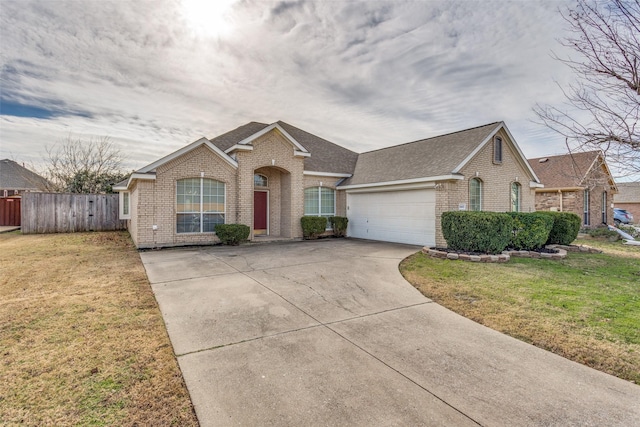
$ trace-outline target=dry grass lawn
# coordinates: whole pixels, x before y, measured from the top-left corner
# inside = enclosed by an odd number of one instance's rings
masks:
[[[606,253],[600,254],[570,253],[565,260],[559,261],[513,258],[506,264],[485,264],[435,259],[418,252],[401,263],[401,274],[427,297],[459,314],[499,331],[553,352],[567,358],[630,381],[640,384],[640,248],[616,243],[585,241],[579,243],[601,248]]]
[[[196,426],[197,421],[158,308],[139,257],[126,232],[87,233],[43,235],[24,235],[15,232],[0,234],[0,417],[1,425],[59,426],[76,425],[155,425]]]

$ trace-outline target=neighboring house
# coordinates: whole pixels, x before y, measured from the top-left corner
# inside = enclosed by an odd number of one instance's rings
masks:
[[[536,210],[547,211],[560,211],[573,212],[580,216],[584,227],[595,227],[605,224],[613,224],[613,196],[617,191],[617,187],[604,158],[600,151],[590,151],[538,158],[528,160],[531,166],[545,187],[536,189]]]
[[[632,214],[636,223],[640,222],[640,182],[630,182],[626,183],[617,183],[618,193],[614,195],[614,207],[624,209]]]
[[[252,122],[210,140],[203,138],[134,172],[127,181],[113,187],[121,196],[121,217],[128,220],[128,227],[135,244],[141,248],[213,243],[217,240],[213,229],[217,223],[243,223],[251,228],[251,240],[263,234],[297,239],[302,236],[300,218],[304,215],[328,216],[336,215],[349,217],[348,236],[421,245],[445,245],[440,228],[440,215],[448,210],[534,211],[534,189],[542,186],[504,123],[499,122],[441,136],[359,154],[283,122],[268,124]]]
[[[4,159],[0,161],[0,197],[18,196],[26,192],[31,192],[46,191],[49,184],[47,180],[39,175],[24,167],[12,160]]]

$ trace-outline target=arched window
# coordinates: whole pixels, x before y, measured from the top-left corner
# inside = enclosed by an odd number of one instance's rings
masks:
[[[474,211],[482,211],[482,181],[477,178],[472,178],[469,182],[469,210]]]
[[[215,225],[225,223],[225,184],[216,180],[205,178],[189,178],[177,180],[176,195],[176,233],[202,233],[215,231]]]
[[[517,182],[513,182],[511,185],[511,211],[516,212],[520,212],[521,208],[521,185]]]
[[[328,218],[331,216],[335,216],[335,192],[333,189],[324,187],[311,187],[304,190],[304,216],[320,216]]]
[[[268,185],[268,179],[265,175],[259,174],[254,174],[254,187],[267,187]]]

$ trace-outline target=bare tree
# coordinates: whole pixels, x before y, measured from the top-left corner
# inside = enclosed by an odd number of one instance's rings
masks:
[[[45,176],[53,184],[51,190],[56,191],[75,193],[112,193],[112,185],[126,177],[122,170],[123,157],[118,149],[108,137],[86,140],[69,136],[66,140],[46,148],[47,155],[44,160],[46,164]]]
[[[562,89],[566,99],[564,107],[535,105],[534,111],[546,126],[564,136],[569,150],[585,151],[597,149],[603,151],[608,161],[623,174],[640,174],[640,0],[613,0],[608,2],[583,0],[577,0],[576,7],[561,14],[569,27],[570,35],[559,43],[578,54],[574,57],[554,57],[572,69],[576,75],[576,82]]]

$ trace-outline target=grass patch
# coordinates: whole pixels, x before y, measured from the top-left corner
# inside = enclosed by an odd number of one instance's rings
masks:
[[[93,426],[120,425],[198,425],[161,316],[138,254],[126,232],[29,235],[13,232],[0,235],[0,350],[3,378],[0,382],[0,412],[3,425],[89,425]]]
[[[419,253],[404,260],[400,268],[403,276],[426,296],[438,303],[464,316],[489,327],[567,358],[630,381],[640,384],[640,251],[637,247],[625,246],[618,242],[603,242],[590,240],[577,242],[602,249],[604,254],[569,253],[565,260],[555,261],[540,259],[512,258],[509,263],[501,264],[474,263],[436,259]]]

